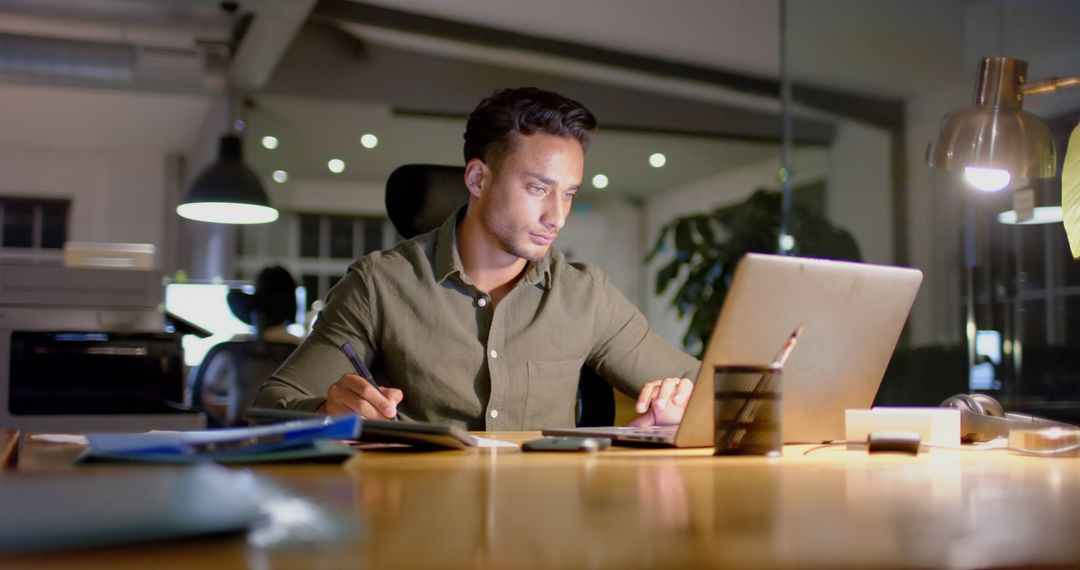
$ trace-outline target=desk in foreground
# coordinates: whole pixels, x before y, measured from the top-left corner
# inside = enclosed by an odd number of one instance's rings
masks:
[[[14,429],[1,428],[0,431],[0,470],[6,469],[14,467],[17,462],[17,458],[19,431]]]
[[[507,449],[417,453],[398,451],[365,452],[341,466],[272,466],[257,471],[358,521],[358,535],[348,543],[263,550],[252,548],[240,536],[1,559],[2,567],[170,567],[261,566],[265,562],[274,567],[561,567],[891,567],[1080,566],[1080,458],[1030,458],[994,452],[940,452],[922,456],[874,455],[834,448],[803,455],[804,447],[787,447],[783,458],[713,458],[707,450],[616,450],[594,454],[529,454]],[[31,443],[19,459],[23,474],[60,469],[62,451]],[[520,442],[537,434],[486,434]],[[136,467],[102,466],[81,469],[131,469]]]

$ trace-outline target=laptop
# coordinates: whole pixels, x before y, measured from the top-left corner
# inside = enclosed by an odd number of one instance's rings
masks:
[[[774,255],[748,254],[738,264],[733,281],[715,325],[682,422],[679,426],[543,429],[543,435],[607,437],[620,444],[686,447],[708,447],[713,445],[713,366],[718,365],[769,365],[798,324],[805,327],[783,369],[781,417],[784,443],[814,443],[844,439],[844,409],[867,409],[871,405],[922,281],[922,272],[915,269]]]

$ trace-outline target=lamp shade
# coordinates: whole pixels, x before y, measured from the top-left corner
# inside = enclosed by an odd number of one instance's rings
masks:
[[[1052,136],[1048,127],[1041,119],[1021,109],[1022,97],[1021,87],[1026,73],[1026,62],[1007,58],[982,58],[973,105],[952,112],[943,119],[939,134],[928,152],[927,161],[931,167],[960,171],[970,168],[1005,170],[1012,176],[1026,179],[1054,177],[1056,158]]]
[[[242,140],[234,135],[225,135],[220,138],[218,158],[195,179],[184,202],[178,206],[176,211],[180,216],[197,221],[234,224],[252,224],[274,222],[278,217],[278,211],[271,207],[266,193],[255,173],[245,165],[242,159]]]

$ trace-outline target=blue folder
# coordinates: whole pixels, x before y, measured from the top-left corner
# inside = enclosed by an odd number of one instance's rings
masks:
[[[123,460],[130,461],[180,463],[207,460],[226,463],[327,458],[330,454],[343,458],[354,453],[347,448],[327,443],[327,440],[356,440],[361,432],[362,419],[354,415],[347,415],[289,422],[258,427],[180,432],[116,433],[88,434],[89,448],[80,461],[99,460]]]

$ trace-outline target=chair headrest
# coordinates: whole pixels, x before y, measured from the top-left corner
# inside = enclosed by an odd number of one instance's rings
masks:
[[[422,164],[402,165],[393,171],[387,181],[385,199],[388,216],[400,235],[407,239],[430,231],[436,228],[457,209],[468,202],[469,194],[464,182],[464,167]]]

